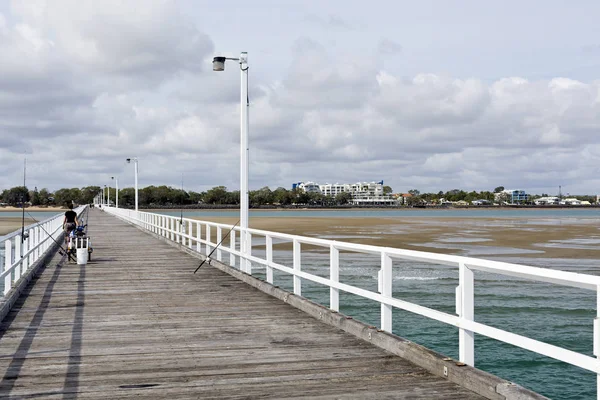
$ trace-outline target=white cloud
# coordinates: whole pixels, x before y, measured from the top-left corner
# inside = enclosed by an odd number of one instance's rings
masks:
[[[294,181],[345,182],[383,180],[399,192],[414,188],[424,191],[453,189],[488,190],[500,185],[543,191],[561,184],[581,193],[594,193],[599,183],[593,167],[600,158],[600,82],[564,77],[537,79],[509,75],[497,79],[457,76],[425,68],[410,75],[381,62],[382,54],[398,54],[399,44],[379,38],[404,36],[380,32],[360,57],[354,46],[332,49],[329,38],[311,39],[303,31],[295,42],[280,44],[292,53],[288,68],[273,77],[251,52],[250,87],[250,188],[288,186]],[[201,190],[221,184],[235,190],[239,184],[239,69],[234,62],[222,74],[210,71],[214,40],[224,41],[224,31],[205,32],[191,12],[170,1],[141,2],[43,1],[14,2],[10,16],[0,16],[0,53],[7,56],[0,65],[0,158],[4,167],[0,188],[19,184],[24,151],[28,152],[31,186],[55,188],[101,184],[117,174],[123,187],[132,183],[132,170],[124,161],[125,157],[140,157],[140,184],[177,184],[184,172],[187,188]],[[409,59],[415,51],[403,40],[401,58]],[[346,18],[319,18],[333,26]]]

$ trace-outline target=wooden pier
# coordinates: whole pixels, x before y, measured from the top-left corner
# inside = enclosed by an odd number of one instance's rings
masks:
[[[214,267],[206,265],[193,275],[199,259],[96,209],[89,212],[89,233],[94,245],[93,260],[83,267],[74,264],[57,254],[30,284],[0,326],[0,398],[92,398],[105,399],[132,398],[173,399],[244,398],[387,399],[479,399],[483,397],[340,329],[326,324]]]

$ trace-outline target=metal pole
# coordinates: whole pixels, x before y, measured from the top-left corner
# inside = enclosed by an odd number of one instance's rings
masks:
[[[106,186],[105,184],[105,188],[107,189],[107,206],[110,206],[110,186]]]
[[[116,188],[116,208],[118,208],[118,195],[119,191],[118,184],[118,178],[115,178]]]
[[[138,209],[138,162],[137,158],[134,159],[135,167],[135,210],[137,213]]]
[[[242,52],[240,56],[241,82],[241,151],[241,177],[240,200],[240,225],[241,229],[240,246],[242,255],[247,255],[250,247],[247,236],[248,222],[249,196],[248,190],[249,148],[248,138],[249,124],[249,109],[248,86],[248,61],[246,52]],[[242,271],[247,271],[247,263],[242,258],[240,266]]]

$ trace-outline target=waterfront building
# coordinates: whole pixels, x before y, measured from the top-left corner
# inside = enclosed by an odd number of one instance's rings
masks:
[[[351,194],[352,198],[351,204],[364,206],[367,205],[394,205],[398,204],[397,200],[391,196],[384,195],[383,185],[383,181],[375,182],[361,182],[349,184],[343,184],[337,183],[333,184],[327,183],[323,184],[319,184],[309,181],[307,182],[297,182],[292,185],[292,189],[297,189],[302,190],[307,193],[319,193],[326,196],[335,197],[339,194],[346,192]]]
[[[495,201],[497,202],[504,196],[508,195],[508,200],[511,204],[526,203],[529,199],[529,195],[524,190],[516,189],[511,189],[509,190],[505,190],[501,192],[495,194]]]
[[[553,196],[549,196],[545,197],[541,197],[535,200],[534,199],[534,204],[537,205],[557,205],[561,202],[560,201],[559,197]]]

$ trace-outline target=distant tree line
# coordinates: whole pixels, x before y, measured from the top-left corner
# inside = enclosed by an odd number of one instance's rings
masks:
[[[187,191],[163,185],[161,186],[149,186],[139,189],[139,207],[144,208],[204,205],[217,207],[222,206],[235,206],[240,204],[240,191],[229,191],[223,186],[218,186],[203,192]],[[19,207],[23,204],[35,206],[67,206],[71,204],[91,204],[95,196],[101,194],[102,188],[98,186],[91,186],[80,188],[64,188],[51,192],[45,188],[30,190],[26,187],[19,186],[3,190],[0,196],[0,203]],[[249,192],[250,207],[302,205],[328,207],[343,206],[351,203],[352,197],[350,193],[344,192],[334,197],[312,192],[306,193],[302,190],[296,189],[289,190],[282,187],[272,190],[268,186]],[[509,195],[500,193],[505,189],[500,186],[491,191],[466,191],[458,189],[427,193],[422,193],[416,189],[409,190],[410,197],[406,198],[405,205],[410,206],[439,203],[442,199],[449,202],[482,200],[495,201],[495,194],[500,194],[500,202],[510,200]],[[125,208],[133,208],[135,204],[135,193],[134,188],[124,188],[119,190],[119,206]],[[115,204],[116,194],[115,188],[105,188],[103,193],[108,194],[111,204]],[[595,196],[569,196],[584,200],[595,202]],[[391,187],[387,186],[383,188],[386,195],[392,193]],[[530,195],[530,202],[539,197],[538,195]],[[502,194],[507,198],[502,200]]]
[[[45,188],[38,190],[37,187],[31,190],[24,186],[18,186],[10,189],[3,190],[0,195],[0,203],[6,204],[12,206],[19,207],[23,204],[34,206],[66,206],[70,204],[88,204],[93,202],[93,199],[101,190],[99,186],[92,186],[81,188],[61,189],[51,192]]]
[[[163,185],[161,186],[148,186],[138,190],[138,201],[139,207],[144,208],[178,206],[188,206],[202,204],[215,206],[240,205],[240,191],[229,191],[223,186],[218,186],[204,192],[187,191]],[[89,204],[93,202],[95,196],[102,193],[102,189],[98,186],[92,186],[81,188],[64,188],[51,192],[45,188],[38,191],[37,188],[30,190],[26,187],[20,186],[1,191],[0,202],[11,206],[19,207],[23,204],[35,206],[67,206],[71,204]],[[268,187],[249,192],[250,207],[258,207],[266,205],[278,205],[285,206],[295,204],[326,206],[344,205],[349,203],[352,197],[349,193],[342,193],[334,197],[323,195],[319,193],[304,193],[301,189],[289,190],[282,187],[272,190]],[[124,188],[119,190],[119,206],[133,208],[135,204],[135,188]],[[117,191],[113,188],[104,188],[104,195],[108,195],[111,204],[115,203]]]

